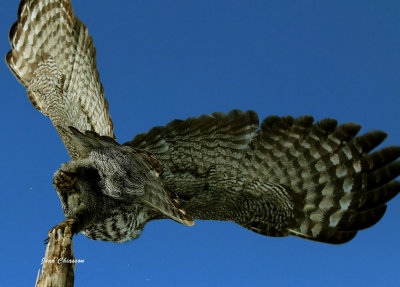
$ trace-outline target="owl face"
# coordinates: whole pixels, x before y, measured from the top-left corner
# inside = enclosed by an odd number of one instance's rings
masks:
[[[84,215],[85,221],[81,232],[91,239],[98,240],[120,242],[125,242],[137,238],[148,221],[157,216],[157,214],[154,210],[149,208],[139,200],[128,201],[121,199],[117,199],[104,193],[104,185],[105,179],[101,177],[103,174],[96,168],[91,159],[73,161],[63,164],[61,168],[55,173],[53,181],[62,204],[63,211],[67,218],[80,214]]]
[[[56,171],[52,180],[61,201],[64,213],[66,217],[76,213],[77,210],[89,207],[94,207],[98,206],[96,197],[101,197],[100,176],[98,172],[90,160],[78,160],[64,163],[60,169]]]

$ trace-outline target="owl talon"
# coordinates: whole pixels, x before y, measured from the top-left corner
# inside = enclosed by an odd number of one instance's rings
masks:
[[[64,236],[68,236],[72,237],[73,235],[78,233],[77,231],[76,224],[78,221],[78,220],[74,218],[70,218],[65,220],[59,224],[50,229],[50,231],[48,233],[48,237],[43,241],[46,246],[48,243],[52,232],[55,231],[55,234],[57,240],[57,238],[59,233],[57,232],[61,232]]]
[[[62,171],[60,171],[56,173],[53,179],[53,183],[57,189],[68,189],[72,187],[77,181],[77,178],[72,174]]]

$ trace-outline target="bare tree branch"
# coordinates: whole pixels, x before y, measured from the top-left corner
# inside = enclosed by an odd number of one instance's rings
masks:
[[[74,280],[75,258],[73,254],[73,248],[72,234],[70,226],[68,226],[64,229],[56,228],[49,233],[49,242],[46,249],[45,257],[42,263],[42,273],[36,282],[35,287],[70,287],[74,285]]]

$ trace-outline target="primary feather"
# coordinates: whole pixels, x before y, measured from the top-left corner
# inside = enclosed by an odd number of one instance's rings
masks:
[[[63,165],[54,175],[54,183],[66,217],[77,221],[75,231],[81,231],[91,239],[123,242],[136,238],[149,220],[168,218],[187,225],[193,225],[193,219],[223,220],[231,221],[260,234],[272,236],[292,235],[327,243],[344,243],[354,237],[358,231],[374,224],[384,215],[387,202],[399,192],[400,186],[396,178],[400,173],[400,147],[387,147],[371,153],[386,137],[385,133],[376,130],[357,137],[360,126],[353,123],[338,125],[334,119],[325,119],[316,123],[310,115],[297,118],[273,116],[266,118],[260,126],[256,112],[234,110],[227,114],[215,113],[185,120],[175,120],[163,127],[156,127],[123,145],[116,143],[111,119],[96,65],[96,50],[84,24],[74,14],[69,0],[22,0],[18,10],[18,20],[11,28],[9,37],[12,49],[6,56],[6,62],[19,81],[26,87],[29,99],[34,107],[50,118],[60,135],[73,161]]]

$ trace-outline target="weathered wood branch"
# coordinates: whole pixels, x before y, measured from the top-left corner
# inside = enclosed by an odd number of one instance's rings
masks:
[[[42,263],[42,273],[40,277],[39,276],[34,287],[70,287],[74,285],[74,280],[75,258],[73,254],[73,247],[71,227],[67,226],[65,229],[55,228],[49,234],[49,241],[46,250],[45,257]]]

